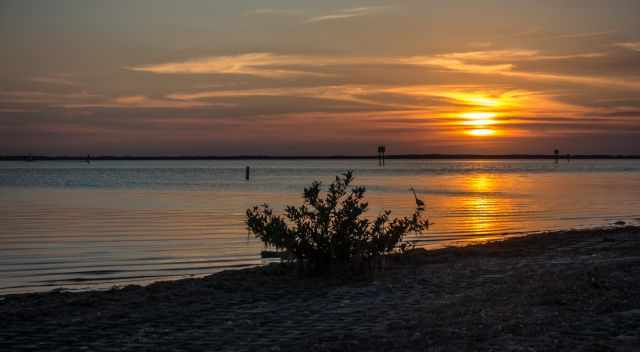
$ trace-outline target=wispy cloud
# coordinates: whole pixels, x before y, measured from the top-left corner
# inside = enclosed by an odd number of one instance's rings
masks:
[[[493,42],[489,41],[476,41],[469,43],[470,48],[471,47],[478,48],[488,48],[493,46],[494,44]]]
[[[391,60],[387,63],[421,66],[430,66],[442,68],[454,71],[458,71],[470,73],[483,74],[499,73],[513,70],[514,65],[509,63],[487,64],[486,63],[480,64],[470,63],[466,61],[441,55],[434,56],[418,56],[402,58],[397,58],[391,61]]]
[[[330,21],[341,20],[358,17],[366,16],[382,12],[390,8],[389,6],[362,6],[364,7],[359,7],[336,10],[336,11],[329,13],[315,16],[307,18],[303,23],[307,23],[309,24]],[[306,13],[302,10],[296,9],[285,9],[261,8],[248,12],[247,15],[258,15],[289,16],[302,16]]]
[[[0,102],[4,103],[19,104],[31,104],[50,105],[62,103],[70,101],[82,101],[100,98],[101,95],[86,93],[88,92],[64,93],[55,93],[40,91],[0,91]]]
[[[57,107],[73,109],[90,108],[154,108],[183,109],[205,107],[231,107],[236,105],[227,103],[189,102],[168,98],[153,98],[142,95],[135,95],[121,96],[112,98],[102,95],[94,94],[90,94],[86,92],[70,93],[55,93],[39,91],[0,91],[0,103],[11,104],[18,106],[30,105],[30,106],[53,107]]]
[[[616,46],[624,48],[635,51],[640,51],[640,41],[635,41],[637,42],[627,42],[617,43],[615,44]]]
[[[590,32],[565,34],[557,36],[557,38],[569,39],[586,38],[590,38],[602,36],[606,36],[618,32],[614,30],[610,30],[608,31]]]
[[[30,79],[30,81],[38,83],[67,86],[72,86],[79,85],[75,82],[74,82],[63,76],[37,76],[39,77],[34,77]]]
[[[448,53],[439,55],[439,57],[453,59],[470,60],[487,61],[491,61],[515,59],[530,58],[536,56],[539,52],[535,50],[514,49],[512,50],[498,50],[476,51],[472,51]]]
[[[329,14],[312,17],[306,20],[305,23],[316,23],[321,22],[338,20],[365,16],[373,14],[382,12],[390,8],[387,6],[370,6],[368,7],[361,7],[345,9],[339,10],[333,13]]]
[[[512,71],[510,72],[501,72],[500,75],[508,76],[530,80],[545,81],[564,82],[594,86],[607,87],[617,87],[636,90],[640,90],[640,81],[629,80],[625,79],[610,78],[597,76],[583,76],[563,74],[559,74],[518,71]]]
[[[606,53],[580,53],[572,54],[550,55],[541,54],[538,50],[513,49],[511,50],[499,50],[479,51],[463,52],[442,54],[438,56],[443,58],[467,60],[480,61],[505,61],[509,60],[526,61],[559,60],[565,60],[591,58],[597,58],[606,56]]]
[[[524,30],[513,33],[506,34],[505,36],[508,37],[520,37],[539,36],[544,35],[544,32],[542,28],[537,27],[533,27]]]
[[[320,63],[309,60],[302,56],[290,55],[279,55],[268,53],[250,53],[238,55],[212,57],[171,63],[130,67],[129,70],[162,74],[241,74],[272,78],[277,78],[308,75],[319,76],[323,74],[306,71],[300,69],[282,68],[285,66],[299,65],[304,64],[317,66]]]
[[[0,113],[30,113],[37,112],[40,110],[35,109],[31,109],[11,108],[0,108]]]
[[[379,93],[384,92],[384,87],[369,85],[331,85],[329,86],[303,87],[277,88],[239,90],[227,90],[205,91],[186,93],[176,93],[168,95],[167,98],[179,101],[197,101],[215,98],[241,98],[263,96],[298,97],[337,101],[382,107],[407,108],[415,108],[415,106],[410,106],[377,100],[368,98],[367,96],[377,92]]]
[[[319,68],[340,65],[405,65],[431,67],[472,74],[499,75],[532,80],[570,82],[581,84],[618,86],[636,89],[640,86],[640,82],[624,79],[601,77],[568,75],[560,73],[546,73],[519,71],[517,67],[519,62],[556,60],[594,59],[607,56],[603,53],[543,54],[536,50],[513,49],[509,50],[496,50],[446,53],[433,55],[401,57],[340,57],[301,55],[282,55],[270,53],[256,53],[195,59],[179,62],[131,67],[130,70],[160,74],[241,74],[267,78],[285,78],[298,76],[335,77],[335,75]]]
[[[227,56],[221,56],[189,60],[179,62],[129,67],[130,70],[160,74],[242,74],[268,78],[285,78],[295,76],[312,76],[327,77],[332,75],[326,73],[318,72],[316,68],[331,65],[387,64],[400,65],[436,66],[459,71],[482,73],[487,73],[512,70],[513,64],[477,64],[466,62],[474,60],[481,61],[526,57],[530,59],[537,53],[533,51],[488,51],[484,52],[455,53],[430,56],[394,57],[340,57],[297,55],[282,55],[270,53],[255,53]]]
[[[380,85],[355,85],[351,84],[311,87],[270,88],[264,89],[201,91],[171,94],[166,97],[172,100],[193,102],[198,101],[210,101],[214,99],[265,97],[299,97],[333,101],[349,102],[369,106],[389,109],[396,112],[401,111],[427,114],[432,117],[452,117],[459,113],[462,105],[469,108],[488,109],[498,112],[526,111],[530,113],[534,112],[538,116],[544,116],[550,114],[563,113],[568,116],[584,112],[583,108],[554,100],[552,95],[534,91],[511,89],[497,89],[493,91],[487,91],[486,87],[446,85],[410,85],[406,86]],[[437,102],[430,105],[426,105],[418,100],[414,103],[398,102],[397,97],[425,98],[423,97],[435,98]]]
[[[640,81],[587,75],[574,75],[559,73],[547,73],[523,71],[517,70],[517,63],[528,61],[561,60],[589,59],[605,57],[605,53],[586,53],[551,55],[542,54],[534,50],[499,50],[497,51],[480,51],[442,54],[434,57],[417,57],[400,60],[406,63],[437,66],[456,71],[479,74],[490,74],[520,78],[528,80],[564,82],[597,86],[612,86],[633,89],[640,89]]]
[[[303,14],[303,10],[289,9],[282,9],[264,8],[260,8],[262,9],[257,9],[247,13],[249,15],[271,15],[290,16],[294,16]]]
[[[61,105],[62,107],[71,109],[84,108],[141,108],[145,109],[152,108],[183,109],[187,109],[212,106],[234,106],[231,104],[215,104],[203,102],[196,102],[192,101],[188,102],[169,99],[161,99],[151,98],[141,95],[135,95],[131,96],[123,96],[103,101],[84,103],[69,103]]]

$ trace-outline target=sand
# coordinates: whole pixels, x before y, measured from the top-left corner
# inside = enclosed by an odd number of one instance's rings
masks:
[[[278,265],[218,273],[205,278],[153,284],[145,287],[132,286],[105,291],[76,293],[58,292],[4,296],[0,301],[0,351],[40,350],[101,351],[456,351],[464,350],[531,351],[563,350],[582,351],[640,351],[640,228],[620,228],[556,232],[467,247],[415,252],[410,256],[391,258],[387,270],[370,279],[322,278],[302,279]]]

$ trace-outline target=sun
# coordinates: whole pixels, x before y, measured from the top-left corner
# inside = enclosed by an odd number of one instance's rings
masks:
[[[488,120],[496,117],[498,113],[491,112],[487,112],[471,111],[473,112],[469,112],[461,113],[459,116],[466,119],[475,120]]]
[[[461,125],[474,127],[473,129],[465,131],[465,134],[472,136],[480,137],[484,137],[491,136],[496,134],[496,130],[490,127],[497,124],[496,118],[498,117],[498,113],[494,112],[486,111],[469,111],[458,114],[458,117],[462,118],[466,121],[461,122]]]
[[[479,129],[475,129],[466,131],[465,133],[472,136],[482,137],[491,136],[496,134],[496,131],[492,129],[488,128],[481,128]]]

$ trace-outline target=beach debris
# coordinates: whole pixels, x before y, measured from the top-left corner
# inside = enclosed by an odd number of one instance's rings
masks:
[[[626,222],[621,220],[614,222],[614,225],[618,226],[622,226],[626,225]]]

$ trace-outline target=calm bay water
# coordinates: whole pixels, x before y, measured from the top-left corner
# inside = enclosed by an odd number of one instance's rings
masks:
[[[249,236],[243,222],[245,208],[267,202],[277,209],[300,203],[302,189],[316,179],[329,184],[336,174],[353,168],[357,183],[367,186],[372,217],[385,208],[397,215],[408,215],[415,204],[408,187],[414,187],[426,203],[428,217],[434,224],[425,234],[413,239],[421,246],[433,247],[482,241],[546,230],[605,226],[620,220],[635,224],[640,223],[640,160],[563,160],[556,164],[553,160],[389,160],[385,168],[377,168],[375,160],[241,160],[237,161],[106,161],[87,164],[83,162],[0,162],[0,294],[47,290],[59,287],[70,289],[98,288],[202,275],[225,269],[262,264],[259,253],[263,245]],[[252,180],[244,181],[244,168],[252,166]]]

